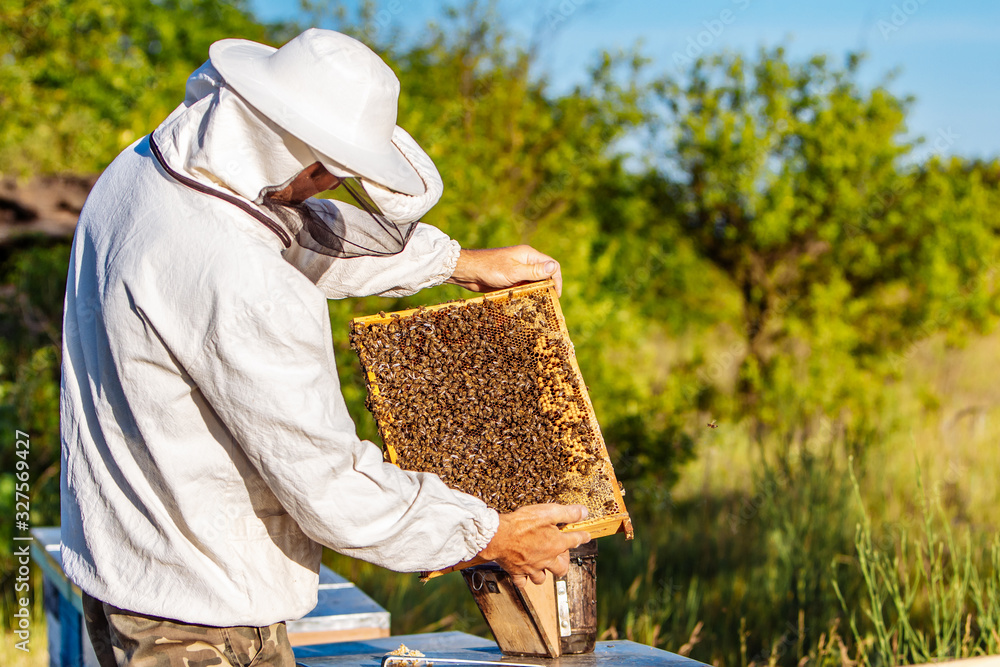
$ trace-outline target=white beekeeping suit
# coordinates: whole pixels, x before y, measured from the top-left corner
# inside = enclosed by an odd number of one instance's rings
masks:
[[[447,488],[437,476],[403,471],[383,462],[379,448],[358,438],[338,385],[326,299],[368,294],[405,295],[449,279],[458,259],[459,245],[431,226],[411,222],[436,201],[441,189],[432,164],[398,128],[392,135],[422,179],[425,192],[414,191],[410,174],[405,196],[367,182],[367,191],[399,225],[397,230],[372,225],[372,216],[346,204],[314,200],[297,209],[277,210],[263,199],[318,159],[340,175],[371,176],[331,161],[239,97],[209,63],[190,79],[187,99],[152,135],[158,159],[147,136],[124,151],[101,176],[80,216],[69,269],[64,326],[62,398],[62,560],[67,575],[92,597],[131,611],[213,626],[262,625],[300,617],[315,606],[321,545],[401,571],[436,569],[470,558],[486,547],[498,527],[498,514],[473,497]]]

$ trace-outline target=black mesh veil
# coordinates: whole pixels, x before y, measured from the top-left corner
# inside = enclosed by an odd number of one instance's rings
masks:
[[[266,187],[254,202],[285,225],[280,225],[262,212],[254,208],[245,200],[198,182],[176,171],[167,162],[151,134],[149,144],[151,151],[164,170],[179,182],[199,192],[219,198],[240,208],[273,231],[287,248],[292,244],[288,231],[297,230],[295,241],[302,247],[324,255],[341,258],[396,255],[404,249],[417,225],[416,221],[396,224],[389,220],[370,199],[359,182],[352,178],[338,178],[330,190],[342,186],[358,206],[345,205],[336,201],[310,198],[301,203],[288,203],[270,197],[283,186]]]
[[[291,229],[299,229],[295,241],[302,247],[321,254],[341,258],[348,258],[364,256],[390,256],[402,252],[416,227],[416,221],[398,224],[387,219],[367,195],[359,182],[352,178],[340,178],[331,189],[340,187],[355,202],[355,206],[345,205],[335,201],[310,198],[304,202],[293,204],[273,199],[266,195],[259,198],[260,203],[268,212],[282,220]]]

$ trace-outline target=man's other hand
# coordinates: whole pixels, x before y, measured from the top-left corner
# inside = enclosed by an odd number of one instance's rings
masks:
[[[510,247],[487,249],[462,249],[453,274],[447,282],[459,285],[474,292],[482,292],[507,288],[525,283],[549,279],[554,281],[557,292],[561,297],[562,281],[561,271],[558,261],[526,245]]]
[[[537,584],[545,581],[545,571],[549,570],[557,577],[566,574],[569,568],[569,550],[590,541],[590,535],[585,531],[566,532],[559,530],[558,525],[574,523],[587,518],[587,509],[582,505],[539,504],[522,507],[509,514],[501,514],[498,530],[488,545],[478,556],[487,561],[495,561],[509,573],[516,585],[523,587],[528,579]]]

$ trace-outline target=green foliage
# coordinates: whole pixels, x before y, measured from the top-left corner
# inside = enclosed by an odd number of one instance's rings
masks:
[[[76,172],[91,173],[103,169],[119,151],[154,127],[182,100],[185,76],[207,59],[208,45],[225,36],[267,41],[267,30],[251,18],[241,4],[215,0],[115,0],[1,0],[0,5],[0,115],[5,119],[0,129],[0,163],[3,174],[26,176],[30,173]]]
[[[26,459],[29,465],[30,515],[32,526],[57,525],[59,518],[59,375],[62,308],[69,253],[69,243],[24,239],[18,246],[0,248],[0,433],[4,439],[0,447],[0,510],[6,518],[0,525],[0,594],[6,618],[14,579],[12,552],[15,504],[14,490],[17,455],[14,445],[16,431],[30,435],[30,450]]]
[[[806,423],[820,415],[844,419],[848,428],[863,429],[881,407],[876,399],[885,376],[893,371],[890,354],[903,355],[915,340],[939,331],[985,330],[994,323],[1000,304],[993,282],[984,280],[1000,258],[996,188],[984,184],[995,177],[996,167],[935,158],[908,165],[914,146],[903,139],[908,104],[881,87],[865,90],[856,82],[860,58],[852,55],[844,69],[833,68],[823,56],[793,64],[780,49],[761,51],[755,63],[728,53],[695,61],[683,82],[668,77],[657,84],[671,137],[661,152],[669,164],[658,193],[661,208],[677,217],[685,238],[728,279],[741,300],[740,335],[746,348],[737,385],[742,411],[767,428]]]
[[[51,522],[58,513],[58,485],[57,470],[59,455],[58,419],[60,344],[63,295],[68,264],[69,246],[66,242],[42,243],[11,253],[0,262],[0,399],[0,421],[4,433],[12,433],[17,429],[32,434],[33,478],[38,481],[40,475],[55,480],[39,497],[47,509],[45,519]],[[0,470],[6,473],[13,470],[13,451],[5,446],[0,452]]]
[[[974,544],[970,533],[960,542],[941,506],[933,508],[925,496],[922,505],[922,524],[897,528],[897,535],[875,532],[866,512],[856,534],[857,568],[865,579],[863,618],[859,618],[857,605],[848,603],[838,588],[837,592],[863,665],[895,666],[995,654],[1000,650],[1000,538],[994,537],[990,543]],[[863,511],[864,502],[852,470],[856,501]],[[941,529],[934,524],[940,519]]]

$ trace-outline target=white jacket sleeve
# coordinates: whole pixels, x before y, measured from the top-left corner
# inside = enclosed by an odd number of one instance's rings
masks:
[[[447,487],[436,475],[408,472],[383,462],[380,450],[372,443],[359,440],[341,393],[336,372],[325,298],[314,286],[275,255],[272,264],[261,271],[247,271],[239,280],[239,286],[216,302],[215,325],[199,355],[189,370],[194,382],[282,505],[310,538],[335,550],[399,571],[436,570],[472,557],[486,546],[498,527],[498,514],[478,499]]]
[[[377,295],[389,297],[409,296],[422,289],[440,284],[449,278],[454,271],[461,249],[458,243],[436,228],[419,222],[404,250],[396,255],[381,257],[336,258],[307,249],[295,243],[284,253],[283,257],[321,289],[328,299]]]

